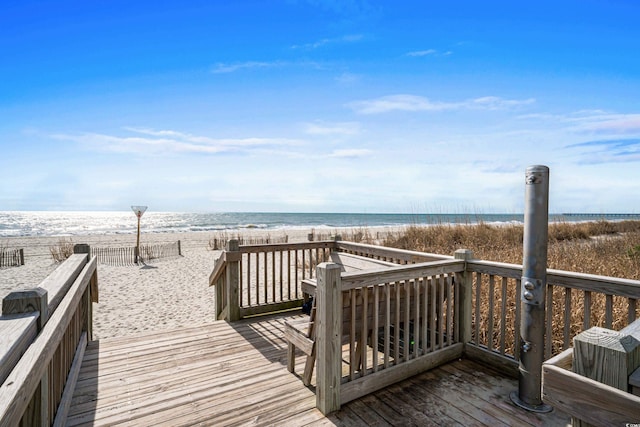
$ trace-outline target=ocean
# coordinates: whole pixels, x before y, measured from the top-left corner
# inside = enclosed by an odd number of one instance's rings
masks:
[[[146,211],[141,219],[141,230],[146,233],[186,232],[209,231],[213,232],[224,231],[230,232],[254,229],[269,231],[295,229],[303,229],[330,230],[342,228],[385,227],[414,225],[465,224],[483,223],[494,224],[523,223],[523,214],[430,214],[426,213],[404,214],[378,213],[263,213],[241,212],[215,213],[183,213]],[[137,219],[132,211],[120,212],[65,212],[43,211],[0,211],[0,237],[45,236],[77,236],[95,234],[126,234],[135,233],[137,229]],[[551,214],[550,221],[572,222],[606,220],[613,221],[622,220],[640,220],[640,214]]]

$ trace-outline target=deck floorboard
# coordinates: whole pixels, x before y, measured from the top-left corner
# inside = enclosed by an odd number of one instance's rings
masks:
[[[217,322],[204,326],[93,341],[87,347],[67,421],[68,426],[85,425],[99,426],[110,425],[148,426],[153,425],[181,426],[196,425],[228,426],[243,425],[339,426],[440,425],[533,425],[564,426],[570,423],[569,417],[555,411],[550,414],[534,414],[522,410],[511,403],[508,396],[510,391],[517,389],[517,381],[476,362],[463,359],[416,376],[343,406],[342,410],[325,417],[315,407],[314,387],[305,387],[300,379],[287,371],[286,343],[283,338],[284,321],[292,316],[279,315],[233,323]],[[296,365],[302,369],[304,361],[301,355]]]

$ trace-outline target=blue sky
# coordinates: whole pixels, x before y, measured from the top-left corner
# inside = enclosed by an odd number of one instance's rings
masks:
[[[640,3],[632,0],[593,1],[476,2],[272,0],[252,1],[4,1],[0,5],[0,210],[127,210],[131,204],[143,204],[155,211],[398,212],[513,213],[524,210],[524,171],[528,165],[545,164],[551,168],[551,212],[640,212],[640,24]]]

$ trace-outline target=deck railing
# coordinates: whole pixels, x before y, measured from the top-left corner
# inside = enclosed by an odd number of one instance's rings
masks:
[[[640,317],[640,281],[592,275],[549,269],[547,274],[545,344],[545,359],[549,359],[571,346],[573,337],[592,326],[598,326],[620,330]],[[474,275],[473,286],[472,338],[466,353],[493,360],[501,366],[517,373],[521,345],[520,338],[521,301],[520,282],[522,275],[522,266],[479,260],[470,260],[466,268]]]
[[[465,282],[454,278],[464,271],[464,260],[448,260],[387,268],[373,272],[340,274],[339,265],[330,263],[322,264],[318,267],[317,307],[317,359],[318,363],[317,380],[318,407],[325,412],[332,412],[337,402],[343,404],[420,372],[462,355],[460,314],[461,286]],[[326,325],[340,325],[341,335]]]
[[[327,260],[330,252],[335,249],[335,241],[323,241],[294,244],[289,243],[262,245],[238,245],[238,240],[231,240],[218,260],[209,280],[210,285],[216,285],[216,317],[220,319],[237,320],[243,317],[299,307],[304,302],[301,287],[301,280],[315,277],[316,266]]]
[[[76,245],[76,253],[70,257],[35,289],[13,292],[3,299],[3,313],[0,319],[0,385],[0,426],[26,425],[63,425],[86,344],[92,337],[92,302],[97,302],[97,287],[96,258],[88,259],[88,245]]]
[[[426,276],[410,275],[389,279],[383,272],[369,273],[343,273],[344,299],[355,303],[345,305],[344,315],[366,320],[353,322],[356,330],[350,332],[348,348],[341,357],[345,360],[345,384],[353,383],[353,393],[346,384],[344,397],[354,396],[378,382],[372,375],[391,370],[395,365],[410,361],[415,356],[424,355],[440,345],[462,346],[465,355],[493,365],[517,377],[521,350],[521,290],[522,266],[474,259],[467,250],[455,255],[465,260],[463,269],[444,274],[430,273]],[[213,273],[221,285],[227,283],[225,257],[237,260],[238,291],[235,298],[228,298],[228,286],[218,286],[217,291],[224,301],[237,301],[237,319],[250,314],[265,313],[302,304],[300,285],[302,279],[315,277],[314,269],[332,250],[395,263],[401,266],[430,262],[452,262],[454,257],[341,241],[325,241],[296,244],[239,247],[237,251],[224,252]],[[574,336],[592,326],[620,329],[640,317],[640,281],[576,273],[549,269],[547,275],[545,326],[545,359],[555,356],[571,345]],[[420,304],[400,313],[411,316],[409,321],[395,315],[395,311],[383,312],[387,297],[408,293],[410,304]],[[417,323],[411,317],[428,306],[429,301],[435,301],[435,317],[431,311]],[[369,331],[367,355],[358,349],[358,337],[364,329]],[[391,324],[410,324],[399,333],[391,330]],[[404,343],[409,343],[405,356]],[[220,306],[218,313],[228,308]]]

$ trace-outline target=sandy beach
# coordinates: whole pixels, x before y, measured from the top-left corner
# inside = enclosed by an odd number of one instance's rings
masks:
[[[209,249],[209,240],[219,235],[209,232],[192,232],[188,233],[159,233],[142,235],[140,244],[171,243],[181,240],[182,256],[156,260],[144,266],[129,265],[125,266],[98,264],[99,303],[94,304],[94,339],[129,335],[144,331],[171,329],[184,326],[193,326],[214,322],[215,292],[208,284],[208,278],[221,251]],[[35,287],[58,266],[52,259],[49,248],[59,243],[61,237],[23,237],[3,239],[4,245],[13,248],[25,248],[25,266],[0,268],[0,298],[15,290]],[[75,243],[85,243],[97,247],[118,247],[135,246],[135,234],[97,235],[65,237]],[[310,230],[286,230],[290,242],[304,242]],[[267,236],[264,230],[249,230],[242,233],[244,237]],[[271,232],[270,237],[279,237],[284,232]],[[381,231],[391,231],[388,227]]]

